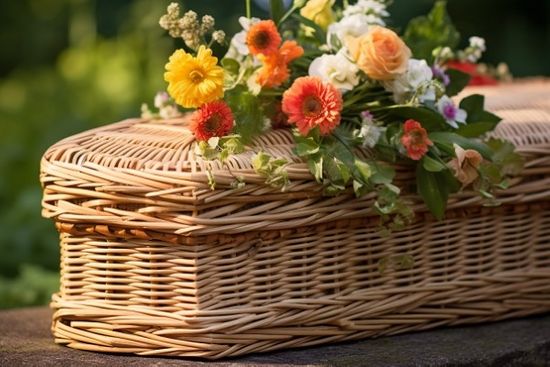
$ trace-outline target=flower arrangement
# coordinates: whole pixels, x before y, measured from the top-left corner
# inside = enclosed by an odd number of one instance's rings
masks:
[[[295,140],[295,153],[303,159],[328,196],[352,189],[358,197],[371,193],[376,193],[375,209],[389,226],[398,227],[407,223],[413,215],[410,205],[400,197],[400,189],[393,184],[395,164],[408,165],[415,171],[417,192],[437,219],[443,218],[449,195],[467,188],[478,191],[488,205],[497,205],[493,191],[506,188],[508,176],[521,169],[521,160],[510,143],[486,137],[501,119],[484,109],[484,96],[473,94],[459,101],[453,99],[470,81],[495,83],[496,78],[480,75],[477,65],[486,46],[482,38],[472,37],[466,50],[457,50],[460,36],[448,17],[445,1],[437,1],[429,14],[412,20],[401,36],[387,26],[388,2],[384,0],[368,0],[344,1],[341,7],[335,5],[335,0],[297,0],[286,10],[282,0],[270,0],[271,19],[262,20],[251,16],[249,0],[246,3],[247,15],[238,19],[242,29],[227,42],[224,31],[216,30],[214,19],[206,14],[200,19],[194,11],[187,11],[181,18],[179,4],[172,3],[159,23],[170,35],[183,41],[183,47],[170,56],[164,77],[168,83],[167,94],[158,95],[155,102],[160,117],[173,117],[178,106],[193,110],[190,126],[198,142],[198,153],[208,159],[226,159],[245,150],[253,139],[271,129],[291,129]],[[285,189],[289,184],[285,159],[256,151],[253,167],[270,184]],[[225,56],[218,60],[210,49],[214,43],[229,47]],[[144,115],[157,116],[144,106]],[[500,75],[507,76],[507,70],[500,65]]]

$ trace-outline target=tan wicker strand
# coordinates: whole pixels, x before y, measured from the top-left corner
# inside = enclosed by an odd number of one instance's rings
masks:
[[[61,237],[61,288],[51,301],[54,312],[52,329],[56,342],[74,348],[92,351],[154,355],[215,358],[421,330],[440,326],[491,321],[550,311],[550,82],[537,80],[466,91],[487,94],[487,105],[504,119],[492,136],[509,138],[526,160],[524,171],[510,181],[512,187],[498,194],[501,207],[483,207],[480,197],[466,190],[451,197],[444,221],[435,221],[410,188],[415,177],[408,166],[397,167],[397,181],[418,214],[414,222],[404,230],[383,235],[371,207],[373,195],[356,200],[351,192],[327,199],[303,162],[292,153],[292,137],[287,130],[277,130],[257,139],[248,152],[232,157],[227,164],[210,162],[217,189],[211,190],[207,182],[206,162],[195,154],[195,143],[184,118],[165,121],[128,120],[76,135],[51,146],[42,159],[41,181],[44,188],[43,215],[54,220]],[[265,185],[251,167],[251,157],[258,150],[287,158],[291,184],[286,192]],[[236,176],[242,176],[247,185],[237,190],[231,187]]]

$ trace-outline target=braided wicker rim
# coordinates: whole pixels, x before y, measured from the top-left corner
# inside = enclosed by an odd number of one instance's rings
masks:
[[[164,121],[128,120],[73,136],[52,146],[42,159],[41,181],[44,187],[43,215],[54,220],[61,237],[61,289],[53,298],[54,315],[52,329],[58,343],[85,350],[156,355],[218,358],[248,353],[420,330],[438,326],[489,321],[550,311],[550,82],[532,81],[479,91],[488,96],[488,107],[505,118],[493,135],[510,139],[527,161],[523,172],[512,180],[512,187],[498,194],[502,207],[482,208],[479,196],[467,191],[452,196],[445,220],[436,222],[410,189],[414,174],[406,167],[397,167],[399,183],[418,214],[415,222],[404,230],[383,237],[378,230],[370,196],[355,200],[351,192],[332,198],[323,197],[319,186],[293,152],[290,132],[280,129],[258,139],[252,148],[288,158],[291,184],[286,192],[265,185],[250,167],[251,151],[231,157],[226,167],[216,162],[208,163],[195,155],[194,142],[183,119]],[[403,267],[390,262],[383,271],[380,265],[405,254],[414,259],[414,267]],[[216,190],[208,188],[205,165],[210,164],[217,183]],[[235,175],[243,176],[247,186],[241,189],[230,188]]]

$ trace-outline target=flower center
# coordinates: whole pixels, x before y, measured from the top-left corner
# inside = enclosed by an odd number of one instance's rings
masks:
[[[302,108],[304,115],[308,116],[312,116],[317,115],[321,112],[322,108],[322,104],[321,102],[317,97],[313,96],[309,96],[304,100]]]
[[[255,46],[260,49],[266,48],[269,44],[270,40],[270,35],[266,32],[258,32],[254,37],[253,41]]]
[[[193,70],[189,73],[189,77],[193,83],[199,83],[203,81],[204,79],[204,75],[200,70],[196,69],[194,70]]]
[[[448,104],[444,106],[443,111],[444,114],[446,118],[450,120],[454,120],[455,119],[457,110],[456,110],[455,106],[451,105],[452,104]]]
[[[208,132],[213,133],[217,131],[220,125],[221,119],[221,117],[219,113],[217,113],[213,115],[205,122],[204,127]]]
[[[410,131],[411,141],[413,146],[423,146],[425,145],[424,141],[424,137],[422,133],[419,131],[412,131],[411,133]]]

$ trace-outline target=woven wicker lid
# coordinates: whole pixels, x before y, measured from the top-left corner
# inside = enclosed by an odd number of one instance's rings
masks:
[[[196,154],[196,142],[188,127],[188,115],[177,119],[163,120],[130,119],[76,135],[61,141],[50,148],[43,157],[48,161],[65,162],[82,166],[91,165],[97,165],[107,168],[120,168],[138,170],[155,170],[160,176],[165,172],[196,173],[205,171],[206,161],[200,156]],[[275,130],[256,139],[250,150],[238,155],[232,155],[224,166],[217,160],[208,162],[213,171],[238,170],[252,170],[251,159],[255,151],[262,150],[275,156],[284,157],[295,163],[300,163],[299,159],[292,152],[292,136],[288,130]]]
[[[371,197],[350,201],[350,194],[332,198],[322,198],[321,187],[316,183],[303,162],[292,153],[293,141],[290,131],[282,129],[272,131],[258,138],[245,153],[230,157],[225,164],[215,161],[206,161],[195,153],[195,141],[187,126],[187,117],[164,121],[131,119],[85,132],[65,139],[52,146],[42,157],[41,180],[45,188],[43,215],[67,223],[99,223],[155,230],[180,234],[238,233],[262,229],[283,229],[372,214],[366,203]],[[513,141],[524,153],[547,158],[550,145],[550,82],[531,81],[489,88],[467,90],[467,94],[480,92],[486,95],[488,107],[505,119],[493,134]],[[291,183],[286,192],[264,185],[264,179],[256,174],[252,168],[251,159],[260,149],[275,157],[285,157],[290,163],[287,167]],[[216,190],[211,190],[208,184],[207,163],[216,182]],[[236,189],[231,186],[237,175],[247,183],[244,188]],[[464,205],[464,200],[457,200],[457,205]],[[469,204],[478,200],[470,198]]]

